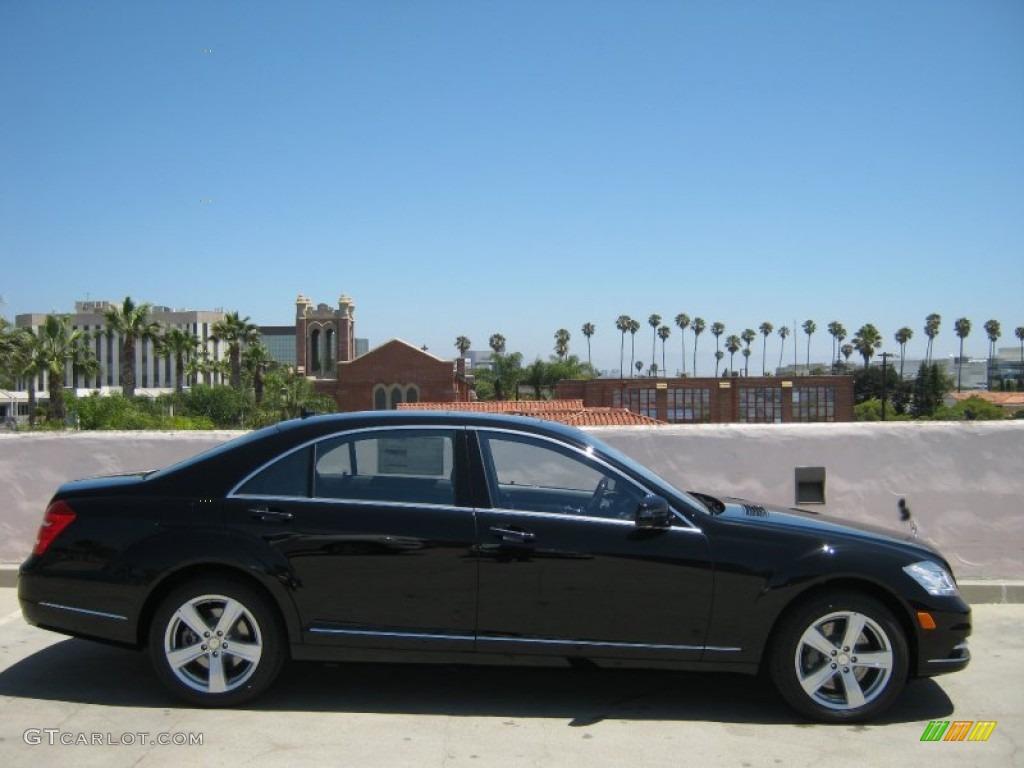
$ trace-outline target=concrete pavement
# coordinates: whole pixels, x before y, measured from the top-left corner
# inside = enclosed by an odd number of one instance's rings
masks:
[[[1024,672],[1024,605],[977,605],[970,667],[961,673],[913,683],[882,722],[855,726],[823,726],[804,722],[792,714],[763,680],[729,675],[507,668],[352,664],[291,664],[271,691],[247,709],[211,711],[187,708],[165,694],[149,667],[147,655],[65,638],[24,624],[12,589],[0,589],[0,760],[5,768],[72,765],[81,767],[216,765],[258,767],[321,763],[362,768],[528,766],[736,766],[742,768],[805,766],[1024,766],[1024,692],[1019,683]],[[920,742],[924,730],[932,720],[996,721],[988,742]]]

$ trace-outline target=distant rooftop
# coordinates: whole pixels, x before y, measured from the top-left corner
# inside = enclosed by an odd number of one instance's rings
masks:
[[[455,410],[535,417],[574,426],[662,425],[661,421],[636,413],[624,408],[598,407],[585,407],[581,399],[548,400],[479,401],[459,402],[432,402],[402,403],[397,406],[401,410]]]

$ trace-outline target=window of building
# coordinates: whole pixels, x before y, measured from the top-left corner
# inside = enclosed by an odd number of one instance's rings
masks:
[[[310,352],[309,359],[309,369],[311,373],[319,372],[321,368],[321,357],[320,353],[321,339],[321,334],[318,329],[314,329],[310,334],[309,341],[309,348]]]
[[[650,388],[629,388],[624,390],[614,390],[612,396],[612,407],[622,408],[657,419],[656,389]]]
[[[409,385],[406,391],[406,401],[410,403],[414,403],[419,402],[419,388],[415,385]]]
[[[140,354],[141,358],[141,387],[145,388],[149,386],[149,369],[148,350],[146,342],[142,341]]]
[[[739,394],[739,421],[746,423],[782,423],[782,387],[775,386],[773,387],[740,387]]]
[[[386,410],[388,407],[387,393],[386,388],[382,385],[379,384],[375,386],[373,395],[374,401],[374,410]]]
[[[800,422],[835,422],[835,388],[830,386],[794,386],[792,392],[793,420]]]
[[[332,328],[328,328],[325,332],[325,352],[324,356],[325,362],[325,371],[334,371],[334,357],[333,353],[335,345],[335,333]]]
[[[390,397],[390,409],[397,409],[398,405],[404,401],[404,397],[402,387],[396,384],[392,386]]]
[[[706,388],[690,389],[674,388],[667,391],[668,410],[667,415],[667,421],[671,423],[701,423],[710,421],[710,390]]]

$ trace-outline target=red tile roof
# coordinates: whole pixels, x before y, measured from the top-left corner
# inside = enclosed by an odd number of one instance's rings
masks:
[[[398,408],[402,410],[460,410],[536,417],[575,426],[659,425],[664,422],[622,408],[586,407],[581,399],[556,400],[479,401],[461,402],[424,402],[399,404]]]
[[[962,401],[974,397],[982,399],[999,406],[1006,407],[1017,407],[1024,406],[1024,392],[993,392],[981,390],[983,391],[973,391],[954,393],[949,394],[954,400]]]

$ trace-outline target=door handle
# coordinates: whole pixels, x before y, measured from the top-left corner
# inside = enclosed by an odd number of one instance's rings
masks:
[[[266,522],[283,522],[293,519],[293,513],[282,510],[265,507],[253,507],[248,510],[252,515],[255,520]]]
[[[503,542],[518,543],[532,543],[536,537],[534,533],[522,529],[516,528],[495,526],[488,529],[494,534],[500,538]]]

